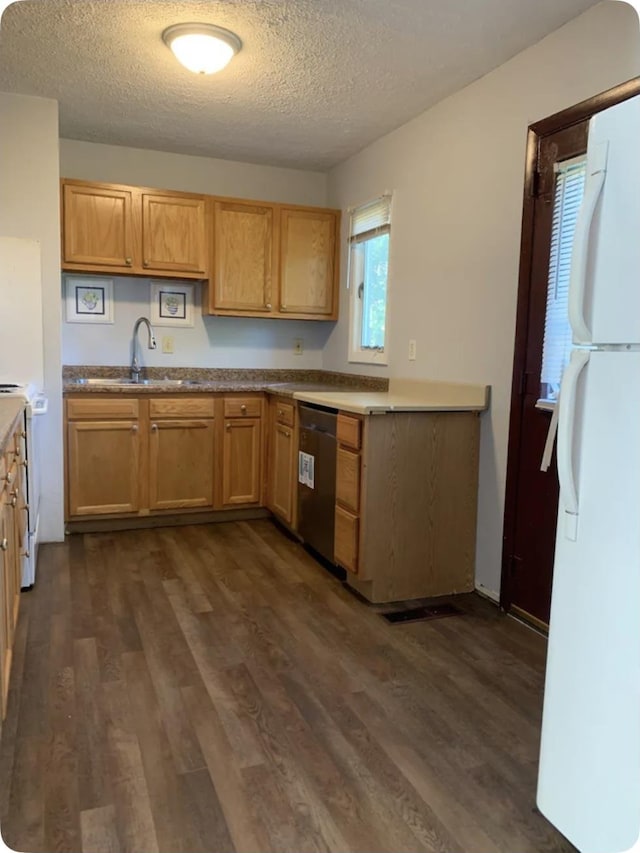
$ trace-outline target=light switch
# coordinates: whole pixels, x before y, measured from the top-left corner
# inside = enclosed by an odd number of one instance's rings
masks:
[[[165,354],[174,354],[174,338],[171,336],[162,336],[162,352]]]

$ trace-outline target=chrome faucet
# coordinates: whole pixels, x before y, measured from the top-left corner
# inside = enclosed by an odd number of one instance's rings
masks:
[[[132,351],[131,378],[134,382],[139,382],[139,378],[141,370],[139,364],[137,356],[137,347],[138,331],[141,324],[145,324],[148,331],[148,348],[152,350],[157,348],[157,344],[153,328],[149,320],[145,317],[139,317],[135,324],[133,331]]]

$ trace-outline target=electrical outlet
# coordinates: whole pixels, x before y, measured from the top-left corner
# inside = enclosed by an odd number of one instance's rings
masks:
[[[411,362],[416,360],[416,339],[409,339],[409,347],[408,358]]]
[[[162,353],[167,354],[174,354],[174,338],[171,336],[162,336]]]
[[[293,351],[295,355],[299,355],[303,354],[303,339],[297,337],[294,341],[294,346]]]

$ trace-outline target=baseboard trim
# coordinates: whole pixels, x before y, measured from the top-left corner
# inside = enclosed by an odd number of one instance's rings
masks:
[[[270,517],[271,513],[265,508],[249,508],[170,515],[104,519],[90,519],[79,521],[67,522],[65,530],[66,534],[111,532],[129,530],[146,529],[226,522],[261,519]]]

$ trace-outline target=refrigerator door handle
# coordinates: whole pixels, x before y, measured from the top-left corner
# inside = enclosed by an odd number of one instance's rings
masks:
[[[560,399],[557,446],[557,463],[561,497],[561,503],[564,507],[565,537],[573,541],[577,540],[577,528],[579,509],[575,474],[573,464],[573,447],[577,386],[580,375],[590,359],[590,352],[586,350],[573,350],[569,364],[562,378]]]
[[[590,232],[594,214],[605,180],[608,149],[607,141],[592,146],[588,155],[588,171],[585,192],[577,219],[572,250],[570,281],[568,299],[568,312],[574,342],[580,344],[591,343],[592,334],[586,322],[584,310],[587,270],[587,263]]]

